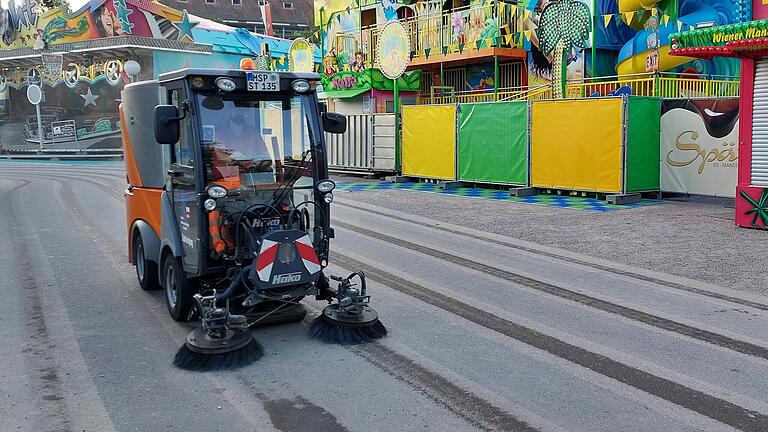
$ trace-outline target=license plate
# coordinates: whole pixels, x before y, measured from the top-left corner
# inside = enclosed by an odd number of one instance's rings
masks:
[[[276,92],[280,90],[279,85],[279,76],[275,73],[257,73],[249,72],[246,74],[247,78],[247,91],[272,91]]]

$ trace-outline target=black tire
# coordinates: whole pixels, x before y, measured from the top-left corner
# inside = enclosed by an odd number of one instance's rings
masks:
[[[158,277],[158,267],[156,263],[146,258],[143,242],[141,235],[137,233],[133,242],[133,251],[134,263],[136,270],[137,279],[141,288],[146,291],[156,290],[161,288]]]
[[[177,321],[187,321],[190,316],[190,312],[194,301],[193,296],[193,291],[194,281],[188,280],[184,271],[182,262],[179,258],[169,255],[163,261],[163,269],[162,274],[166,303],[170,316]]]

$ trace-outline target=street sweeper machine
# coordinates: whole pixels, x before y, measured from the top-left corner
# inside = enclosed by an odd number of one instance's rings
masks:
[[[324,133],[345,133],[346,117],[325,111],[316,96],[317,74],[236,70],[185,69],[160,75],[159,79],[130,84],[123,89],[120,109],[127,181],[126,206],[129,261],[135,265],[139,285],[146,290],[163,288],[168,311],[175,321],[199,319],[202,324],[188,335],[174,362],[180,368],[203,370],[249,363],[261,356],[263,349],[250,332],[252,326],[303,320],[307,312],[300,300],[310,296],[329,303],[310,327],[310,334],[331,343],[359,343],[386,335],[386,330],[369,304],[364,274],[358,272],[346,277],[326,275],[330,241],[334,236],[330,218],[335,183],[329,178]]]

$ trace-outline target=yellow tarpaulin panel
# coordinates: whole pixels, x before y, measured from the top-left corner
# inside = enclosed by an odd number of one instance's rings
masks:
[[[403,175],[419,177],[451,180],[455,179],[455,128],[456,114],[454,105],[438,105],[436,106],[404,106],[402,114],[402,167]]]
[[[594,99],[532,102],[531,181],[533,187],[621,193],[623,172],[622,165],[622,98],[614,99]]]

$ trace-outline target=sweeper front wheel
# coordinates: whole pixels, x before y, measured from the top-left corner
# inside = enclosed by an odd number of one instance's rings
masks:
[[[187,278],[180,258],[169,255],[163,262],[163,285],[165,289],[165,296],[167,308],[171,317],[177,321],[185,321],[189,318],[191,309],[193,305],[193,289],[194,281],[191,281]]]

